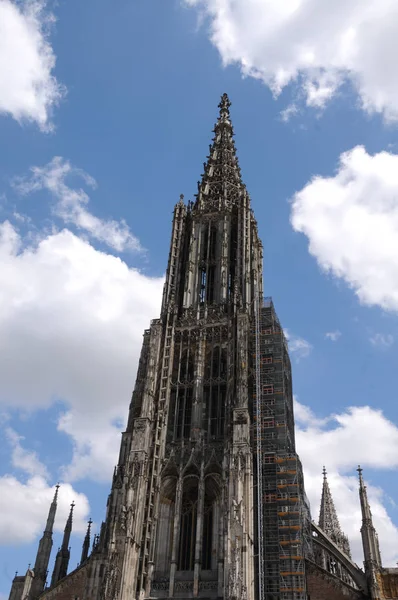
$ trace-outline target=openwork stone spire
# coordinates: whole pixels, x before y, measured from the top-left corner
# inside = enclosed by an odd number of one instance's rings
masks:
[[[321,501],[319,519],[319,526],[332,540],[347,556],[351,557],[350,545],[347,536],[342,532],[335,507],[327,478],[327,473],[325,467],[323,467],[323,484]]]
[[[219,106],[220,112],[213,131],[214,135],[207,160],[204,164],[204,172],[201,180],[198,184],[198,193],[195,208],[206,210],[213,207],[219,211],[226,207],[236,205],[246,192],[241,177],[241,173],[237,158],[236,149],[233,137],[234,133],[229,110],[231,104],[227,94],[223,94]]]
[[[34,580],[29,598],[39,596],[44,589],[47,577],[48,568],[53,542],[52,538],[53,534],[53,529],[57,508],[58,491],[60,486],[57,484],[55,487],[55,493],[50,507],[46,525],[43,535],[40,541],[34,567]]]
[[[90,545],[91,529],[92,522],[91,517],[88,522],[88,526],[85,538],[84,539],[80,564],[82,564],[87,560],[89,552]]]
[[[359,481],[359,491],[362,516],[362,523],[361,530],[363,545],[365,560],[365,565],[371,563],[377,566],[381,567],[381,559],[378,538],[378,536],[374,527],[373,522],[372,515],[367,495],[367,491],[362,474],[362,468],[358,465]]]
[[[72,502],[69,515],[65,526],[63,539],[61,548],[58,551],[56,558],[51,584],[52,586],[56,584],[59,580],[63,579],[67,574],[70,556],[70,552],[69,547],[70,537],[72,530],[73,515],[73,511],[75,504]]]

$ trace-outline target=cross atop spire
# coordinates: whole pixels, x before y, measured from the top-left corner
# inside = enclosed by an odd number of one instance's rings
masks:
[[[351,556],[349,542],[347,536],[345,536],[341,529],[334,503],[327,478],[327,472],[324,465],[322,473],[323,475],[323,483],[319,519],[319,526],[346,555]]]
[[[219,115],[213,131],[214,135],[207,159],[207,163],[204,163],[204,172],[201,180],[198,184],[198,192],[195,207],[205,211],[212,211],[235,206],[243,196],[247,194],[241,178],[241,173],[237,158],[236,149],[233,137],[234,133],[229,110],[231,105],[228,95],[224,93],[219,104]]]

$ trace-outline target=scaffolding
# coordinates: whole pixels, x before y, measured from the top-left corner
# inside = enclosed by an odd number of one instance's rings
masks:
[[[258,600],[307,600],[305,574],[304,541],[308,509],[305,498],[301,463],[295,451],[293,405],[290,362],[286,340],[271,299],[267,299],[256,307],[253,351],[254,349],[255,386],[253,392],[253,436],[256,453],[258,546]]]

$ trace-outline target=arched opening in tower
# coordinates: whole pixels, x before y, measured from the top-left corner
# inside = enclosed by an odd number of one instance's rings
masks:
[[[194,567],[197,520],[198,502],[198,479],[192,476],[185,479],[182,500],[181,514],[180,537],[178,563],[178,570],[185,571],[193,571]]]
[[[203,389],[204,397],[204,428],[209,438],[218,438],[223,436],[224,432],[225,409],[227,390],[227,356],[226,349],[218,345],[212,347],[207,353],[206,357],[205,374],[205,380]]]

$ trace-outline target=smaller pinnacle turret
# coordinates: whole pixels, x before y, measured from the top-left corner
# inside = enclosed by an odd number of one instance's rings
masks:
[[[90,545],[91,529],[92,522],[91,517],[88,522],[88,526],[85,538],[83,544],[81,559],[80,564],[82,564],[87,560],[89,552]]]
[[[57,508],[58,491],[60,487],[58,483],[55,487],[55,493],[50,507],[44,532],[39,544],[34,567],[34,579],[29,596],[29,598],[34,598],[39,596],[44,589],[46,583],[48,567],[53,543],[53,529]]]
[[[364,552],[365,564],[373,564],[376,566],[381,567],[381,559],[379,547],[378,537],[375,529],[373,523],[372,515],[367,495],[367,491],[362,474],[362,469],[359,465],[357,470],[359,474],[359,491],[362,516],[362,521],[361,532]]]
[[[51,582],[51,586],[53,586],[60,580],[64,578],[67,574],[68,567],[69,563],[70,555],[69,545],[72,528],[73,518],[73,511],[75,504],[72,502],[69,515],[65,526],[63,539],[61,548],[58,550]]]
[[[319,526],[331,539],[347,556],[351,557],[350,547],[348,539],[344,534],[341,529],[336,510],[334,504],[327,478],[327,473],[325,467],[323,467],[323,483],[319,519]]]

